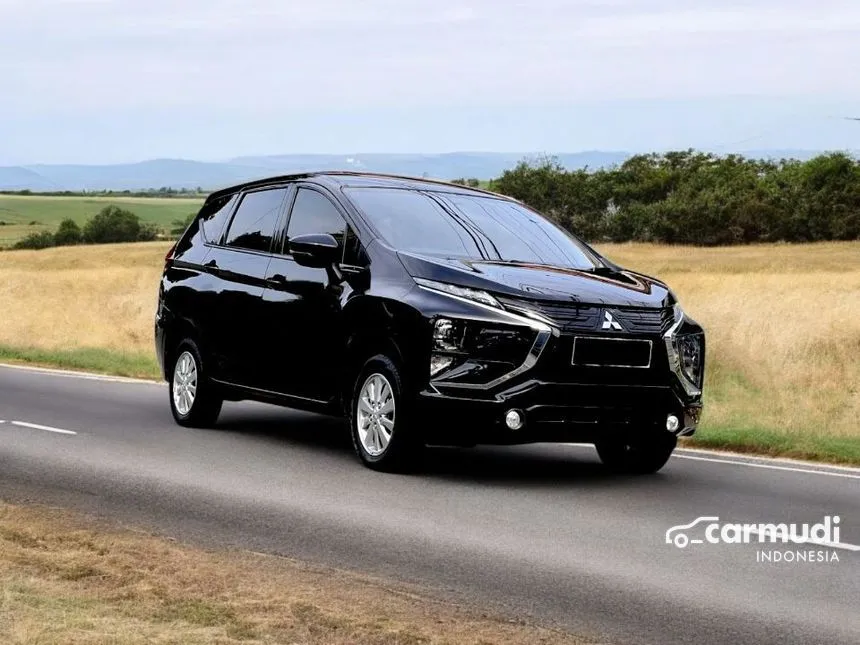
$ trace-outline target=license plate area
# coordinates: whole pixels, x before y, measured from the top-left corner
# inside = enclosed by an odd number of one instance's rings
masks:
[[[645,369],[650,367],[652,356],[652,341],[641,339],[603,338],[574,336],[571,364],[575,366],[592,367],[638,368]]]

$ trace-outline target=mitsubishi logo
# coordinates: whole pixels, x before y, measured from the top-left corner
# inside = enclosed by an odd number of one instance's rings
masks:
[[[622,331],[623,329],[621,325],[616,321],[614,319],[612,315],[609,311],[604,311],[604,320],[602,324],[602,329],[606,330],[610,329],[613,330]]]

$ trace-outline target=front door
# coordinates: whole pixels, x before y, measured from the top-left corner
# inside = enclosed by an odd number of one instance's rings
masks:
[[[345,343],[342,316],[342,302],[349,289],[348,285],[332,283],[325,269],[304,267],[295,262],[289,252],[289,239],[298,235],[316,233],[330,233],[342,246],[348,230],[346,221],[340,209],[328,195],[316,187],[300,186],[296,192],[290,212],[280,254],[275,252],[268,267],[263,302],[270,331],[268,373],[272,391],[311,400],[329,402],[338,394],[339,376]]]

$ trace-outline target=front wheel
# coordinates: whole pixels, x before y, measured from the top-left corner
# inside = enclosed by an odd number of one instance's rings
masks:
[[[205,427],[214,425],[220,413],[223,401],[203,370],[203,365],[198,348],[192,341],[186,340],[177,348],[172,377],[169,383],[169,396],[171,411],[175,420],[179,425],[191,427]]]
[[[677,438],[669,433],[661,434],[654,433],[632,438],[615,438],[603,440],[596,443],[596,449],[601,460],[607,467],[616,472],[632,474],[652,474],[660,470],[668,461],[677,444]]]
[[[422,446],[415,427],[410,427],[412,412],[412,400],[405,392],[400,371],[393,361],[384,355],[378,355],[367,361],[356,379],[350,410],[350,428],[353,445],[357,455],[365,465],[375,470],[390,471],[402,471],[410,469],[414,464]]]

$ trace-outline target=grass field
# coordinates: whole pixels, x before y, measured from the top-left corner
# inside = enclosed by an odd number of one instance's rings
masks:
[[[63,219],[71,218],[81,225],[106,206],[113,205],[128,209],[140,217],[142,221],[155,223],[167,230],[174,220],[183,220],[189,214],[198,210],[203,200],[187,198],[126,197],[118,196],[103,197],[99,196],[87,197],[0,195],[0,247],[11,246],[14,242],[30,233],[46,230],[54,231]]]
[[[435,598],[420,589],[322,567],[314,567],[283,558],[239,552],[209,552],[136,531],[120,530],[101,522],[52,509],[18,507],[0,503],[0,641],[6,645],[132,645],[154,643],[180,643],[184,645],[290,643],[314,645],[423,645],[450,643],[517,645],[573,645],[584,641],[564,633],[491,616]]]
[[[618,263],[662,278],[672,286],[688,313],[707,329],[709,350],[706,383],[706,410],[701,431],[694,440],[700,445],[860,464],[860,242],[805,245],[774,245],[707,249],[636,244],[604,245],[599,249]],[[141,376],[156,376],[152,345],[152,322],[165,243],[0,252],[0,309],[5,315],[0,331],[0,360],[14,359]]]

